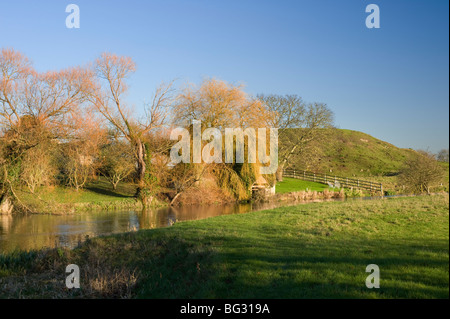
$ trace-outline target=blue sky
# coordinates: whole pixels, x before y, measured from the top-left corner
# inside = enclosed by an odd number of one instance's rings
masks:
[[[24,53],[33,60],[35,68],[43,71],[88,63],[105,51],[131,56],[137,62],[138,70],[130,82],[129,102],[139,110],[160,82],[177,78],[180,85],[188,81],[197,83],[206,77],[215,77],[234,83],[245,84],[247,93],[299,94],[308,102],[326,102],[335,113],[337,127],[362,131],[401,147],[436,151],[449,147],[449,2],[444,0],[341,0],[274,1],[256,0],[161,0],[157,1],[131,0],[124,1],[104,0],[51,0],[36,1],[28,0],[0,1],[0,47],[11,47]],[[380,6],[381,29],[367,29],[365,8],[370,2]],[[76,3],[81,11],[81,29],[66,29],[66,5]]]

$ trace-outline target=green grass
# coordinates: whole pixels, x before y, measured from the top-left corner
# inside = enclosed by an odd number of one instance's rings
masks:
[[[419,155],[415,150],[409,149],[399,148],[387,142],[378,139],[362,132],[343,129],[335,129],[328,132],[330,136],[329,138],[312,142],[312,148],[315,149],[314,157],[306,163],[304,159],[309,157],[304,154],[296,155],[289,161],[289,166],[299,169],[305,169],[319,173],[324,173],[344,177],[358,177],[365,180],[382,183],[384,189],[396,193],[400,193],[404,192],[402,185],[399,185],[398,176],[402,168],[404,168],[406,161]],[[448,163],[440,163],[445,170],[441,181],[444,186],[435,185],[434,191],[444,191],[448,192],[449,176],[449,167]]]
[[[329,186],[324,184],[306,181],[298,179],[290,178],[283,178],[283,181],[276,184],[276,193],[280,193],[280,194],[305,190],[316,191],[322,191],[326,189],[330,189],[330,187]]]
[[[99,177],[98,179],[87,184],[86,187],[77,191],[73,188],[61,186],[49,187],[41,187],[33,194],[24,186],[16,192],[20,200],[35,212],[44,213],[59,213],[74,209],[78,210],[95,209],[104,209],[132,207],[139,205],[136,201],[134,197],[136,190],[136,185],[129,183],[119,183],[116,190],[113,190],[111,185],[104,177]]]
[[[331,138],[315,142],[319,155],[315,157],[321,159],[310,169],[320,173],[326,173],[332,171],[330,174],[347,177],[356,176],[360,177],[375,176],[388,176],[397,174],[404,164],[407,159],[418,155],[414,150],[399,148],[387,142],[380,140],[362,132],[343,129],[336,129],[330,132]],[[302,168],[302,157],[290,161],[292,165]]]
[[[75,189],[67,187],[41,188],[38,194],[43,200],[50,201],[57,201],[63,203],[83,203],[92,202],[113,201],[122,200],[125,198],[132,198],[137,188],[133,184],[123,183],[119,183],[117,190],[113,190],[110,184],[106,179],[99,177],[97,181],[90,182],[84,189],[80,189],[77,193]]]
[[[442,167],[444,170],[443,183],[447,184],[448,186],[449,182],[449,163],[447,162],[439,162],[439,163]]]
[[[449,206],[448,195],[406,198],[309,204],[237,215],[222,216],[204,220],[177,223],[171,228],[152,230],[94,239],[74,250],[54,250],[26,253],[16,253],[0,256],[0,297],[114,297],[165,298],[449,298]],[[81,279],[82,289],[75,291],[64,290],[64,268],[69,262],[79,265],[83,275]],[[369,263],[380,266],[381,289],[369,289],[365,287],[366,267]]]

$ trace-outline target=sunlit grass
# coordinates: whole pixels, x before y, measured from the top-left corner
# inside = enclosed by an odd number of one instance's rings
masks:
[[[356,200],[342,202],[306,204],[238,215],[221,216],[204,220],[177,223],[171,228],[148,230],[94,239],[75,250],[62,250],[57,254],[54,250],[29,254],[13,254],[0,256],[0,284],[5,288],[0,293],[2,297],[26,296],[30,297],[117,296],[123,293],[127,296],[146,298],[449,298],[449,206],[448,195],[376,200]],[[87,271],[80,291],[72,292],[64,290],[64,266],[73,262]],[[381,289],[368,289],[365,285],[367,264],[376,264],[380,267]],[[104,291],[94,284],[99,280],[109,282]]]
[[[128,198],[132,198],[136,190],[136,186],[129,183],[119,183],[117,189],[118,190],[113,190],[110,184],[104,178],[100,177],[98,179],[87,184],[86,187],[77,191],[73,188],[61,186],[46,187],[42,187],[34,194],[30,193],[28,189],[23,188],[19,192],[20,197],[24,199],[25,202],[32,202],[36,200],[41,200],[46,202],[65,203],[81,203],[104,202],[119,201]]]
[[[285,193],[292,192],[309,190],[312,191],[322,191],[326,189],[330,189],[330,187],[329,186],[324,184],[307,181],[291,178],[283,178],[283,181],[276,184],[276,193]]]

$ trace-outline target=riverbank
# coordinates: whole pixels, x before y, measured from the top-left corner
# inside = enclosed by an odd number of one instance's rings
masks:
[[[25,189],[16,191],[21,203],[15,206],[15,212],[22,213],[61,215],[66,215],[84,212],[101,211],[114,211],[127,209],[139,211],[143,209],[142,203],[134,197],[136,186],[130,183],[119,183],[117,189],[113,190],[108,182],[102,178],[88,184],[86,188],[78,191],[65,187],[44,187],[34,194]],[[252,199],[256,201],[273,202],[309,201],[335,199],[343,199],[347,197],[361,197],[365,194],[358,190],[348,190],[331,188],[327,185],[290,178],[286,178],[283,182],[277,183],[276,194],[265,197],[256,196]],[[200,189],[193,189],[188,192],[182,206],[215,205],[226,205],[236,203],[234,198],[222,198],[217,193],[213,193],[216,197],[199,196]],[[161,199],[155,198],[149,208],[160,208],[169,206],[169,199]],[[176,206],[182,205],[180,201]]]
[[[64,215],[95,211],[114,211],[127,209],[139,211],[143,209],[142,203],[134,197],[136,190],[136,185],[129,183],[119,183],[117,189],[113,190],[108,182],[101,177],[95,181],[88,184],[86,188],[77,191],[67,187],[43,187],[33,194],[25,188],[16,191],[20,202],[16,202],[15,212],[22,213]],[[331,188],[327,185],[287,178],[282,182],[278,183],[275,195],[261,198],[257,196],[253,199],[271,202],[288,201],[301,201],[324,200],[335,198],[356,197],[362,194],[345,190]],[[197,205],[226,204],[236,203],[236,199],[220,197],[220,192],[209,193],[209,197],[203,193],[199,196],[203,189],[193,189],[186,192],[184,200],[177,205]],[[149,208],[157,208],[169,206],[169,198],[155,198]]]
[[[238,215],[223,216],[197,221],[177,223],[171,228],[142,231],[93,239],[73,250],[57,249],[12,253],[0,256],[0,297],[19,297],[70,298],[75,297],[140,298],[449,298],[449,202],[448,195],[439,195],[378,200],[306,204]],[[65,267],[71,263],[79,265],[82,273],[80,290],[67,290],[64,285]],[[381,289],[372,290],[365,287],[366,269],[367,264],[377,264],[381,271]]]
[[[25,188],[16,190],[16,194],[19,199],[16,203],[15,208],[15,212],[24,213],[42,214],[63,215],[100,210],[107,211],[128,209],[137,210],[142,210],[143,206],[141,202],[134,197],[136,190],[136,185],[129,183],[119,183],[115,191],[105,179],[101,177],[90,183],[84,188],[77,191],[72,188],[66,187],[42,187],[34,193]],[[162,207],[168,205],[162,201],[155,200],[152,207]]]

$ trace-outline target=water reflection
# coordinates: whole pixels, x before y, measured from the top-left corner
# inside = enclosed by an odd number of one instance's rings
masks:
[[[220,215],[241,214],[257,210],[270,209],[282,206],[298,205],[300,202],[285,203],[277,202],[273,203],[254,203],[206,206],[191,206],[150,210],[144,212],[128,211],[106,212],[99,211],[72,215],[0,215],[0,253],[17,249],[27,250],[48,247],[74,247],[80,242],[84,241],[87,236],[92,237],[114,233],[118,233],[171,226],[176,222],[181,221],[203,219]]]

